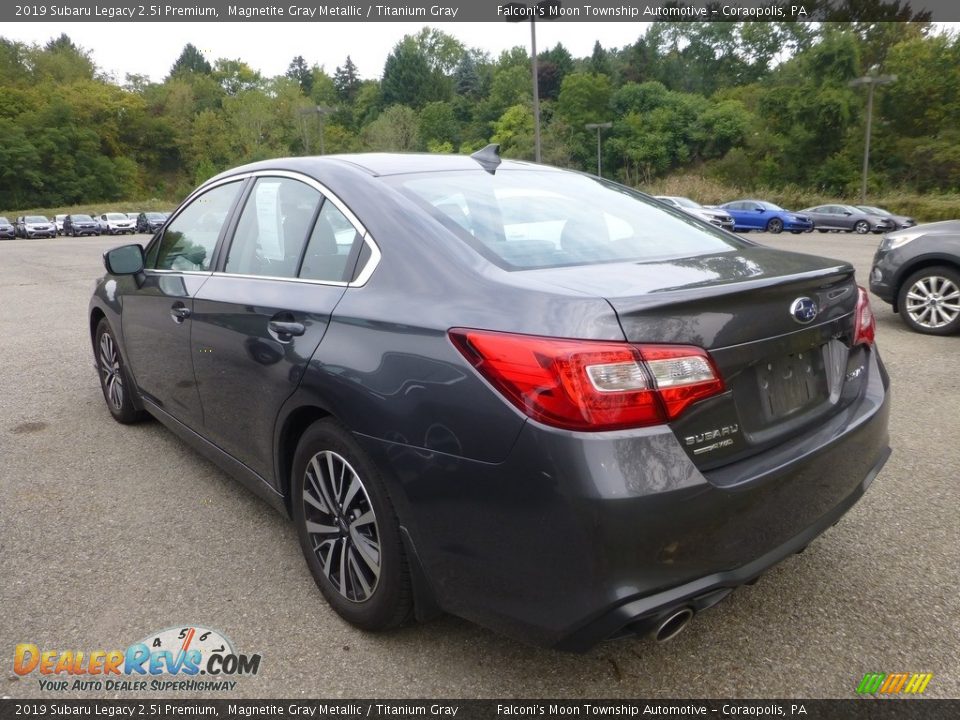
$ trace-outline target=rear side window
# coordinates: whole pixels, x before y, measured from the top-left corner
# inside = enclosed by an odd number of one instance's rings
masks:
[[[500,267],[513,270],[624,261],[649,261],[719,253],[743,248],[745,244],[676,208],[668,208],[648,197],[624,187],[585,175],[548,171],[502,170],[492,175],[481,170],[476,172],[410,174],[390,177],[388,181],[456,235]]]
[[[331,201],[325,201],[312,231],[299,275],[300,278],[328,282],[346,282],[351,281],[362,239],[355,228],[339,209]]]
[[[222,228],[229,214],[242,183],[238,181],[218,186],[197,197],[186,206],[167,228],[156,248],[156,256],[153,266],[157,269],[184,271],[205,271],[210,269],[214,250]],[[148,258],[149,265],[154,258]]]
[[[229,273],[287,278],[296,277],[301,257],[322,198],[318,191],[302,182],[287,178],[262,177],[257,180],[241,214],[224,270]]]

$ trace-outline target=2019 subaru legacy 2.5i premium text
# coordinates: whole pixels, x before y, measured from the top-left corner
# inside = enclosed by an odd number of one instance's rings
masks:
[[[345,618],[361,628],[381,630],[443,610],[530,642],[580,651],[603,639],[642,632],[668,639],[694,615],[806,545],[837,521],[862,494],[888,457],[888,378],[874,343],[874,317],[848,263],[759,246],[630,189],[587,175],[504,159],[491,146],[471,157],[374,154],[271,160],[233,169],[208,181],[186,200],[144,249],[132,244],[112,250],[90,305],[89,326],[105,399],[114,418],[125,423],[150,413],[293,519],[308,566],[326,600]]]

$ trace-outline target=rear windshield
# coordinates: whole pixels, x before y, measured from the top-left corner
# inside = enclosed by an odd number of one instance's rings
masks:
[[[532,170],[502,170],[493,175],[486,172],[430,173],[391,176],[387,181],[495,264],[509,270],[516,270],[625,261],[644,261],[720,253],[744,247],[745,243],[677,209],[666,207],[646,196],[610,182],[580,174]]]

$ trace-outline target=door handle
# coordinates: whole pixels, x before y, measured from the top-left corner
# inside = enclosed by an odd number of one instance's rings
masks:
[[[171,307],[171,316],[174,321],[179,324],[191,316],[192,310],[179,301]]]
[[[299,322],[271,320],[268,324],[268,328],[271,332],[276,334],[281,339],[290,339],[291,337],[304,335],[306,329],[304,324]]]

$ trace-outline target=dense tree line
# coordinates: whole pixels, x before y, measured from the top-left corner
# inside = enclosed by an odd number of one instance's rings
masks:
[[[560,44],[538,55],[544,162],[590,170],[595,166],[595,133],[584,128],[587,123],[613,121],[603,143],[605,174],[638,186],[691,167],[720,182],[743,187],[799,187],[840,196],[853,194],[858,186],[864,134],[865,92],[849,82],[864,73],[896,74],[897,81],[878,90],[875,107],[871,182],[877,190],[895,187],[919,192],[960,190],[960,40],[922,21],[893,23],[655,23],[634,44],[621,48],[595,47],[589,57],[575,58]],[[41,48],[0,38],[0,196],[4,207],[38,207],[146,197],[177,198],[200,181],[229,166],[273,156],[381,150],[469,153],[492,141],[500,143],[504,156],[533,157],[533,125],[530,59],[522,46],[493,57],[439,30],[427,28],[396,43],[377,80],[362,79],[350,56],[331,72],[296,56],[283,76],[264,77],[241,59],[209,60],[188,44],[161,83],[128,74],[123,84],[101,75],[88,53],[64,34]]]

